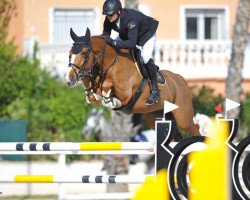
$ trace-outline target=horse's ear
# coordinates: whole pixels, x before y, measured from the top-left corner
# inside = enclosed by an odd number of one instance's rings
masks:
[[[90,33],[90,29],[88,27],[85,34],[86,39],[89,41],[90,39],[91,34]]]
[[[70,28],[70,35],[73,41],[77,41],[76,40],[78,37],[74,32],[72,28]]]

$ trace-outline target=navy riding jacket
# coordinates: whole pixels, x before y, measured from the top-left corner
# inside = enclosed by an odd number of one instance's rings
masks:
[[[116,46],[120,48],[125,48],[132,49],[136,47],[136,45],[142,46],[155,34],[158,27],[159,22],[156,20],[138,11],[131,9],[127,9],[125,8],[121,10],[120,19],[120,27],[118,28],[115,22],[110,23],[106,16],[104,23],[103,35],[110,35],[112,29],[118,32],[119,36],[122,40],[123,41],[116,41]]]

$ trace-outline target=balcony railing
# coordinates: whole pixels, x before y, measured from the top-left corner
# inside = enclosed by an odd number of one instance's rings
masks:
[[[219,78],[223,78],[227,76],[227,68],[230,60],[231,52],[231,41],[193,41],[171,40],[158,40],[156,46],[154,53],[156,63],[160,66],[161,69],[167,69],[174,72],[178,73],[182,75],[186,78],[209,78],[214,77]],[[67,69],[68,59],[68,55],[71,45],[41,45],[39,55],[43,66],[52,70],[52,68],[56,69],[59,76],[63,77]],[[250,77],[250,65],[246,58],[250,56],[250,48],[246,49],[245,62],[245,66],[243,72],[243,77]]]
[[[205,66],[215,66],[219,67],[223,66],[227,66],[230,58],[231,42],[229,41],[203,41],[203,42],[192,40],[194,41],[168,40],[162,40],[157,43],[157,49],[156,53],[158,62],[160,61],[165,64],[173,66],[185,67],[192,66],[190,67],[198,66],[196,67]]]

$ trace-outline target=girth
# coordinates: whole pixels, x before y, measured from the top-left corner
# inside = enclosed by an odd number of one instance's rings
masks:
[[[132,110],[137,100],[138,100],[142,93],[146,83],[147,83],[148,80],[144,78],[142,78],[142,80],[136,92],[127,105],[123,106],[119,108],[115,108],[112,110],[117,111],[119,111],[120,110],[127,114],[131,114],[132,112]]]

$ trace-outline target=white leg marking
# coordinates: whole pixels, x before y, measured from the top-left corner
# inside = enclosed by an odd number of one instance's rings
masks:
[[[110,96],[111,92],[111,91],[110,89],[107,93],[104,91],[102,91],[102,105],[109,108],[113,108],[111,109],[121,107],[121,105],[122,105],[120,100],[114,97],[112,97]]]

